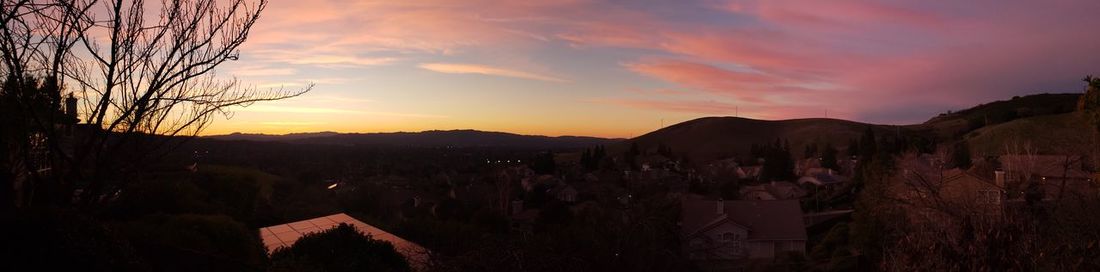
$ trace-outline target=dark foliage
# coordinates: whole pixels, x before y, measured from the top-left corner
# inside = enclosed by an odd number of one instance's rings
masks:
[[[330,272],[353,271],[411,271],[409,265],[402,255],[397,252],[392,244],[384,241],[377,240],[356,230],[352,225],[341,224],[335,228],[324,231],[303,236],[292,246],[288,248],[281,248],[272,253],[270,271],[326,271]]]
[[[788,143],[783,142],[779,139],[776,139],[774,144],[761,147],[764,154],[764,164],[762,168],[761,179],[765,181],[786,181],[791,180],[795,177],[794,172],[795,163],[791,155]]]
[[[555,155],[553,151],[548,151],[537,155],[532,159],[529,167],[537,173],[540,174],[554,174],[556,167]]]
[[[971,167],[972,161],[970,150],[969,146],[966,140],[962,140],[957,142],[952,149],[951,158],[952,166],[957,167],[963,169],[967,169]]]
[[[179,215],[154,214],[135,220],[112,224],[125,235],[151,267],[159,271],[189,271],[202,270],[225,271],[260,271],[266,263],[265,250],[256,231],[224,215],[179,214]]]
[[[0,262],[4,271],[144,271],[149,270],[127,241],[118,234],[90,217],[75,212],[53,209],[25,210],[13,215],[6,216],[0,219],[0,225],[4,226],[5,233],[0,240],[0,247],[4,249],[0,254]]]

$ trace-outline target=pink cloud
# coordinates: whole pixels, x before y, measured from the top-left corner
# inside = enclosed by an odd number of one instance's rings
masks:
[[[641,99],[594,99],[589,101],[593,103],[612,105],[644,110],[688,113],[721,116],[734,116],[772,120],[825,117],[826,108],[814,106],[784,106],[756,105],[744,103],[732,103],[714,100],[663,100]]]
[[[788,85],[791,81],[786,79],[751,70],[738,71],[716,67],[711,65],[680,60],[664,59],[624,64],[629,70],[676,84],[716,94],[733,97],[741,100],[759,102],[770,96],[787,91],[800,90],[799,87]]]
[[[474,64],[438,63],[427,63],[419,65],[420,68],[436,72],[454,74],[476,74],[507,77],[526,79],[555,82],[569,82],[567,80],[556,77],[528,72],[484,65]]]
[[[1083,74],[1098,72],[1100,35],[1094,35],[1100,18],[1091,13],[1100,8],[1100,2],[1060,0],[1039,2],[1013,1],[985,1],[961,3],[852,1],[725,1],[715,5],[713,1],[617,2],[578,0],[556,1],[375,1],[353,2],[330,0],[321,2],[299,1],[273,4],[249,43],[249,49],[294,51],[299,54],[274,55],[266,61],[296,65],[349,64],[394,64],[396,59],[416,59],[434,66],[420,68],[449,73],[471,73],[549,81],[564,81],[550,71],[575,71],[576,61],[601,48],[616,51],[609,66],[624,69],[639,76],[658,79],[693,95],[743,103],[763,116],[808,114],[826,108],[840,108],[851,117],[892,122],[908,122],[942,109],[935,107],[956,108],[1022,93],[1042,91],[1066,91]],[[662,102],[644,96],[654,94],[636,93],[643,98],[606,103],[631,108],[716,114],[727,111],[729,105],[709,100]],[[913,112],[913,118],[878,118],[898,111]],[[462,64],[472,59],[495,66]],[[645,86],[641,89],[660,89],[664,86]],[[496,66],[520,67],[524,70],[500,68]]]

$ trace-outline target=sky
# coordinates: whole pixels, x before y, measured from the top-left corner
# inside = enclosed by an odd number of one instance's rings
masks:
[[[311,1],[272,0],[240,51],[240,60],[219,67],[218,75],[237,78],[256,88],[298,88],[315,83],[311,92],[295,98],[234,109],[229,119],[218,118],[204,133],[381,132],[445,129],[473,129],[527,134],[633,137],[676,123],[705,116],[735,116],[769,120],[828,117],[883,124],[918,124],[937,114],[1019,95],[1049,92],[1082,92],[1084,75],[1100,73],[1100,0],[1013,1],[809,1],[631,0],[611,1],[577,0],[518,1],[452,0],[358,1],[335,0]]]

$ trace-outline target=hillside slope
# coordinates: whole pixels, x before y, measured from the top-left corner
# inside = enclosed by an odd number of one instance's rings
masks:
[[[752,145],[773,143],[777,139],[784,139],[790,142],[793,155],[799,157],[805,146],[812,143],[830,143],[842,150],[846,148],[850,140],[859,138],[868,126],[874,128],[879,135],[905,132],[894,126],[875,125],[836,119],[801,119],[770,121],[731,117],[705,117],[673,125],[629,140],[630,143],[636,143],[642,148],[652,152],[659,145],[663,144],[670,147],[675,155],[685,156],[694,161],[705,161],[733,156],[743,156],[748,154]]]
[[[965,138],[976,156],[994,156],[1006,153],[1006,150],[1020,150],[1014,152],[1022,152],[1023,148],[1028,147],[1039,154],[1077,154],[1097,149],[1097,131],[1090,126],[1090,122],[1083,114],[1076,112],[1062,114],[1041,116],[1019,119],[978,129],[967,134]]]
[[[1039,94],[1014,97],[1009,100],[1001,100],[982,104],[963,110],[938,115],[921,124],[906,126],[914,130],[928,132],[942,140],[958,139],[960,135],[983,127],[995,125],[1023,118],[1068,113],[1074,111],[1077,102],[1081,94],[1077,93],[1063,93],[1059,94]]]

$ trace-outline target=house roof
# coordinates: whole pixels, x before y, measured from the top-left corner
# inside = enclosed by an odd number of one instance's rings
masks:
[[[728,221],[748,228],[748,240],[805,240],[806,236],[800,203],[796,200],[780,200],[758,201],[743,200],[733,201],[722,201],[724,213],[717,213],[718,200],[710,200],[697,196],[687,196],[681,199],[682,219],[681,229],[685,235],[692,236],[709,227]]]
[[[361,232],[371,235],[373,239],[386,241],[392,244],[398,252],[404,256],[414,270],[420,271],[425,270],[429,256],[428,250],[419,245],[355,219],[343,213],[332,215],[266,227],[259,229],[261,237],[266,248],[271,252],[280,247],[289,247],[304,235],[331,229],[342,223],[351,225]]]
[[[825,172],[815,173],[811,175],[801,177],[798,181],[800,183],[812,183],[818,185],[825,185],[836,184],[846,182],[847,178],[843,176],[832,174]]]

